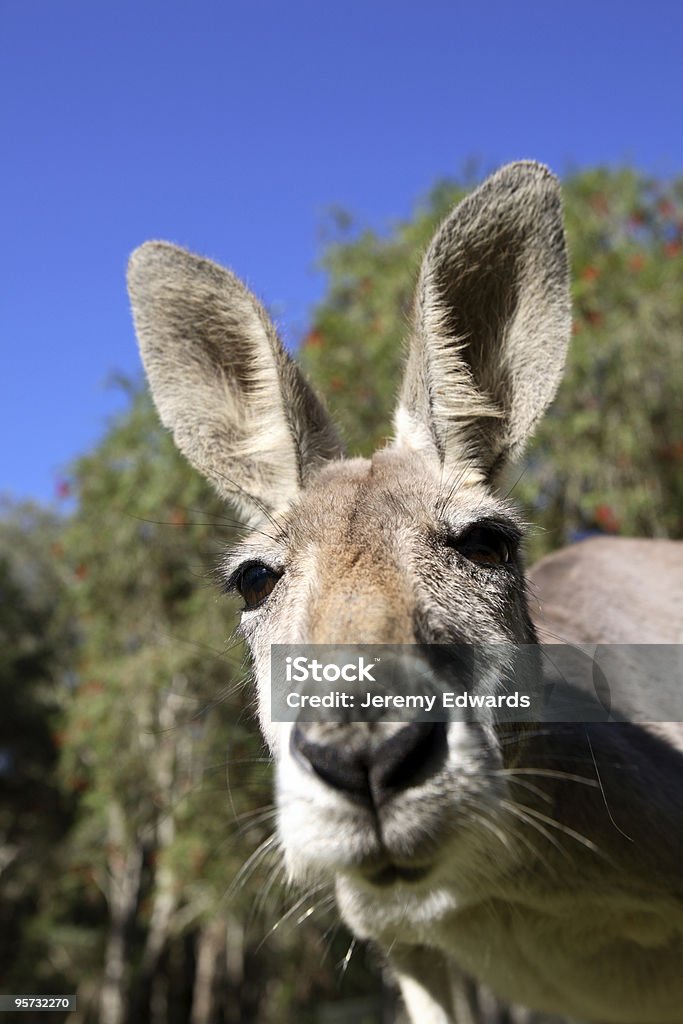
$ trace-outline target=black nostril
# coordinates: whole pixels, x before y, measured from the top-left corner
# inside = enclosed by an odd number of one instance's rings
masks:
[[[303,758],[320,778],[330,786],[364,802],[372,802],[367,763],[362,749],[345,749],[337,742],[322,742],[312,739],[306,725],[297,724],[291,734],[290,746],[294,755],[299,759]]]
[[[441,768],[447,757],[447,739],[446,724],[442,722],[428,723],[414,722],[402,726],[390,736],[377,744],[367,732],[354,732],[352,726],[345,726],[333,739],[328,736],[323,738],[316,726],[308,723],[298,723],[292,731],[290,743],[293,755],[301,761],[305,761],[325,783],[353,798],[378,807],[389,798],[410,787],[419,785]]]
[[[375,752],[370,772],[370,785],[377,804],[406,789],[420,784],[440,769],[446,761],[447,751],[447,734],[445,722],[414,722],[404,726],[401,730],[385,740]]]

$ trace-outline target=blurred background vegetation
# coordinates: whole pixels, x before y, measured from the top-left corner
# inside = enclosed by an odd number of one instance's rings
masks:
[[[357,946],[336,920],[328,892],[287,892],[274,840],[270,769],[255,727],[244,652],[231,639],[236,609],[212,585],[217,553],[235,538],[238,523],[176,453],[141,384],[120,381],[129,394],[128,409],[60,484],[62,512],[5,501],[0,512],[0,992],[77,992],[79,1008],[68,1021],[109,1024],[289,1024],[379,1023],[393,1019],[393,1000],[373,951]],[[682,537],[683,529],[683,180],[663,183],[630,170],[599,169],[572,174],[565,181],[566,214],[574,283],[574,337],[564,384],[522,464],[510,478],[514,494],[538,526],[528,541],[532,557],[595,532]],[[357,227],[345,212],[332,216],[322,258],[329,286],[300,345],[299,357],[336,416],[353,452],[368,452],[389,435],[418,261],[437,223],[472,182],[440,182],[411,218],[383,234]]]

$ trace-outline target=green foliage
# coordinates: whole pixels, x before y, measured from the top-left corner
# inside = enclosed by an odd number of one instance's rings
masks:
[[[134,971],[129,983],[130,995],[143,975],[152,920],[165,906],[163,949],[174,935],[194,927],[216,908],[245,856],[245,845],[230,843],[231,818],[271,798],[268,778],[262,771],[230,797],[226,789],[227,760],[252,760],[260,748],[248,712],[249,696],[239,685],[241,655],[225,642],[233,624],[233,610],[212,585],[211,574],[219,549],[234,537],[233,522],[201,479],[180,459],[144,392],[130,387],[131,409],[109,431],[100,445],[75,465],[72,484],[79,504],[64,534],[63,557],[82,631],[76,684],[68,701],[63,742],[62,772],[65,788],[78,794],[80,811],[70,846],[70,871],[104,896],[103,915],[115,916],[117,880],[138,855],[144,863],[129,907],[137,922],[125,954]],[[235,910],[245,914],[250,900],[241,893]]]
[[[61,526],[55,518],[33,505],[4,505],[0,522],[0,723],[0,955],[5,983],[17,991],[25,991],[29,985],[44,984],[46,992],[64,981],[60,965],[49,956],[49,941],[37,927],[59,875],[60,843],[72,821],[72,803],[61,794],[56,766],[61,693],[68,682],[68,667],[73,658],[75,644],[68,611],[65,588],[52,560]]]
[[[614,173],[599,169],[573,178],[566,185],[567,231],[573,261],[575,314],[574,332],[565,379],[550,414],[541,425],[526,462],[528,469],[520,495],[534,505],[534,514],[548,532],[544,547],[554,547],[585,529],[596,528],[628,535],[681,537],[683,533],[683,406],[680,400],[683,386],[683,180],[665,187],[630,170]]]

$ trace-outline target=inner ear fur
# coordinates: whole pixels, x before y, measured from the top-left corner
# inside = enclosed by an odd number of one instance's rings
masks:
[[[553,397],[562,375],[571,328],[569,277],[559,182],[545,166],[523,161],[503,167],[454,208],[435,235],[422,262],[415,299],[412,336],[396,422],[398,442],[422,449],[431,448],[444,464],[463,462],[486,481],[493,481],[507,460],[518,455]]]

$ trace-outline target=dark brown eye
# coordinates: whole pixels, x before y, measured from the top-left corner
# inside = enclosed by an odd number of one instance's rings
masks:
[[[509,563],[513,557],[514,543],[503,533],[494,527],[474,527],[456,541],[453,545],[463,556],[473,563],[484,566],[499,566]]]
[[[264,602],[270,594],[280,578],[280,574],[265,565],[258,563],[252,563],[241,571],[235,583],[236,588],[244,600],[246,610],[254,609]]]

